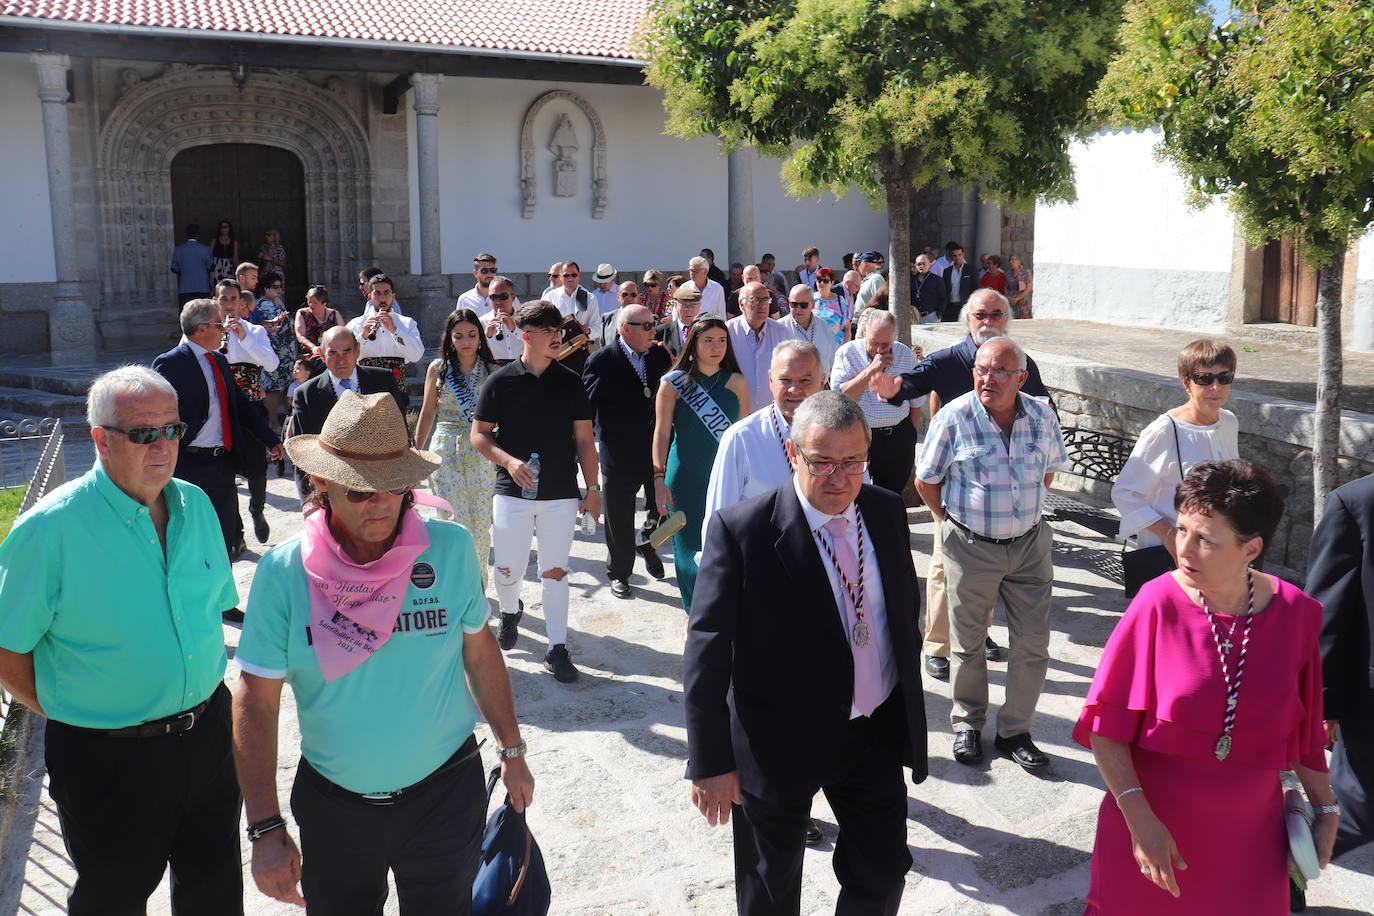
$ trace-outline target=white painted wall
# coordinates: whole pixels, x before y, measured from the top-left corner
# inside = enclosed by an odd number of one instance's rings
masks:
[[[0,283],[56,281],[41,104],[37,96],[37,73],[26,54],[0,54],[0,148],[0,162],[4,163],[5,218],[0,221]]]
[[[1078,197],[1076,203],[1041,206],[1036,211],[1034,270],[1034,312],[1038,316],[1210,331],[1223,328],[1232,254],[1233,216],[1223,203],[1212,203],[1199,210],[1186,204],[1186,186],[1172,165],[1157,160],[1153,151],[1161,136],[1153,132],[1105,132],[1071,146]]]
[[[476,251],[493,251],[505,273],[542,272],[555,259],[572,258],[589,274],[604,261],[626,270],[653,266],[685,270],[687,260],[704,247],[715,249],[722,264],[727,260],[727,163],[715,143],[705,139],[686,141],[663,135],[664,114],[659,91],[647,87],[547,83],[524,80],[445,78],[440,93],[439,136],[443,271],[467,274]],[[816,244],[836,261],[846,247],[886,244],[885,217],[872,212],[858,193],[836,203],[787,199],[778,176],[779,163],[765,159],[756,165],[754,186],[755,220],[759,251],[776,250],[782,268],[794,267],[805,244]],[[530,103],[551,89],[566,89],[581,95],[596,110],[606,130],[608,202],[604,218],[591,218],[591,124],[578,106],[561,100],[544,106],[533,129],[538,193],[535,216],[527,221],[521,214],[519,143],[521,127]],[[576,195],[568,198],[554,198],[550,140],[560,113],[568,114],[578,138]],[[412,216],[413,250],[418,252],[418,221]]]
[[[855,188],[838,201],[830,193],[821,198],[796,198],[788,195],[780,177],[783,160],[754,156],[753,191],[755,215],[756,257],[766,252],[775,253],[779,270],[790,271],[801,263],[801,250],[812,244],[821,249],[821,264],[842,269],[842,255],[847,252],[874,250],[888,252],[888,233],[886,212],[873,211],[862,192]],[[726,261],[722,248],[717,248],[718,261]]]

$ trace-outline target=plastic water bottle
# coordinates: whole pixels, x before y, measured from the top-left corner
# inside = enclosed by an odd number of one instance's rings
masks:
[[[538,494],[538,485],[540,470],[540,462],[538,453],[532,453],[526,463],[529,467],[533,476],[533,480],[530,486],[522,487],[521,497],[525,499],[536,499]]]
[[[585,510],[580,513],[578,523],[583,534],[589,536],[595,535],[597,528],[597,520],[589,511]]]

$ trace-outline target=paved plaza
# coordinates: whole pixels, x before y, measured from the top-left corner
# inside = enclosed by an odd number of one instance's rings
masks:
[[[594,539],[579,534],[574,547],[569,644],[583,677],[574,685],[560,685],[542,670],[543,626],[533,571],[528,572],[520,642],[507,656],[537,789],[528,820],[545,854],[554,891],[553,913],[583,916],[705,916],[734,913],[730,830],[710,828],[690,804],[683,774],[686,738],[681,697],[681,656],[685,625],[672,576],[658,583],[635,573],[633,601],[612,598],[604,578],[605,549],[599,531]],[[1071,742],[1070,730],[1106,640],[1124,604],[1114,579],[1114,544],[1070,523],[1056,523],[1052,661],[1034,737],[1054,761],[1046,774],[1037,777],[996,756],[972,769],[952,762],[948,684],[926,679],[926,706],[931,736],[930,779],[909,789],[909,844],[915,864],[907,879],[903,913],[1065,915],[1081,913],[1101,783],[1089,753]],[[34,844],[21,913],[60,913],[72,872],[64,856],[51,801],[46,798]],[[1374,846],[1368,846],[1328,869],[1311,890],[1309,913],[1330,915],[1374,912]],[[822,796],[813,807],[826,841],[805,857],[804,913],[832,913],[838,886],[829,863],[836,824]],[[275,544],[301,527],[291,481],[271,479],[268,512]],[[279,779],[283,801],[293,778],[299,742],[290,690],[284,694]],[[918,574],[927,566],[932,528],[928,511],[910,511]],[[247,911],[253,915],[301,912],[262,896],[245,876]],[[246,599],[256,560],[252,551],[234,567],[241,595]],[[993,708],[998,705],[1005,664],[990,664]],[[150,913],[169,913],[166,881],[152,900]],[[224,632],[231,655],[240,631],[227,625]],[[999,616],[994,636],[1005,645],[1007,633]],[[396,913],[394,894],[386,913]]]

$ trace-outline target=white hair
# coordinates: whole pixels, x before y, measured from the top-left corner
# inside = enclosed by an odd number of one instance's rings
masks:
[[[1024,350],[1019,343],[1009,337],[999,336],[980,345],[980,351],[987,347],[997,346],[1011,351],[1016,358],[1018,370],[1026,370],[1028,366],[1028,358]]]
[[[706,258],[699,256],[689,259],[689,272],[692,270],[703,270],[709,268],[709,263]]]
[[[826,371],[819,350],[814,343],[797,338],[790,338],[777,344],[772,353],[770,363],[770,368],[780,357],[790,353],[806,354],[812,357],[823,373]]]
[[[891,311],[875,308],[865,308],[860,314],[858,321],[857,332],[859,337],[866,337],[869,330],[873,329],[875,323],[879,325],[889,324],[896,327],[896,317]]]
[[[176,402],[177,394],[173,386],[161,375],[147,366],[135,365],[125,365],[102,374],[93,381],[87,395],[87,424],[92,427],[118,426],[121,422],[118,410],[118,399],[127,396],[168,395]]]
[[[960,321],[966,324],[970,310],[982,304],[984,300],[991,299],[1006,312],[1008,327],[1013,319],[1008,298],[989,286],[978,290],[970,295],[960,311]]]

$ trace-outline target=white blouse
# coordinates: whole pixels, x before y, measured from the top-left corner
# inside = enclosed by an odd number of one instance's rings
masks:
[[[1176,488],[1188,471],[1198,464],[1207,461],[1223,461],[1238,458],[1238,420],[1232,412],[1221,408],[1218,421],[1210,425],[1197,425],[1174,419],[1166,413],[1156,418],[1141,433],[1130,456],[1112,489],[1112,500],[1121,517],[1119,536],[1123,540],[1136,534],[1139,547],[1159,546],[1162,542],[1148,527],[1161,519],[1173,522],[1177,515],[1173,502]],[[1177,429],[1177,449],[1174,433]]]

